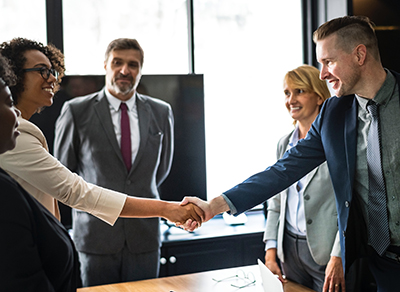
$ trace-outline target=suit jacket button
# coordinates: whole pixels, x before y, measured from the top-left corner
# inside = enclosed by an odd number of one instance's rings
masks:
[[[130,185],[131,183],[130,179],[129,181],[128,179],[126,182],[127,185]]]
[[[312,224],[313,221],[310,219],[308,219],[307,222],[307,224]]]
[[[306,200],[309,200],[310,198],[310,196],[308,194],[304,196],[305,201]]]
[[[345,206],[347,209],[350,205],[350,202],[349,201],[345,201]]]

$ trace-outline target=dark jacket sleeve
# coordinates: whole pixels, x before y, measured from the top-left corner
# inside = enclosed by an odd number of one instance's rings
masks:
[[[305,139],[302,139],[296,146],[285,152],[282,158],[278,160],[275,164],[263,171],[250,177],[243,182],[237,185],[224,193],[236,208],[237,212],[235,215],[242,213],[276,195],[307,174],[316,167],[323,163],[326,159],[320,133],[321,121],[320,114],[313,124]]]

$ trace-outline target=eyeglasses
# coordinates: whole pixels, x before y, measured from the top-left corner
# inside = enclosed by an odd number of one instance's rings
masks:
[[[30,68],[22,70],[25,72],[38,71],[39,71],[43,79],[47,81],[50,77],[50,73],[51,74],[57,79],[58,79],[58,75],[59,75],[57,71],[53,68],[50,69],[46,67],[36,67],[34,68]]]
[[[239,269],[236,274],[236,275],[225,278],[218,280],[214,278],[211,279],[217,282],[220,282],[225,281],[231,279],[235,279],[240,280],[244,283],[242,285],[238,285],[232,284],[230,285],[232,286],[239,289],[247,287],[251,285],[254,285],[256,281],[253,273],[250,272],[246,275],[244,271]]]

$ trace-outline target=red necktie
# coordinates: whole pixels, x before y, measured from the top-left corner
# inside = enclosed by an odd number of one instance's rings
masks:
[[[129,117],[127,111],[128,109],[126,104],[125,103],[121,103],[120,107],[121,111],[121,151],[125,165],[129,173],[132,164],[131,155],[132,155],[131,144],[131,137],[130,128]]]

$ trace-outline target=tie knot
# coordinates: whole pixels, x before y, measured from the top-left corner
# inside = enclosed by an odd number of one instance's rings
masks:
[[[127,107],[126,103],[121,103],[120,106],[121,111],[127,111],[128,107]]]
[[[378,105],[375,101],[371,100],[369,100],[367,104],[367,108],[369,112],[374,118],[378,116]]]

